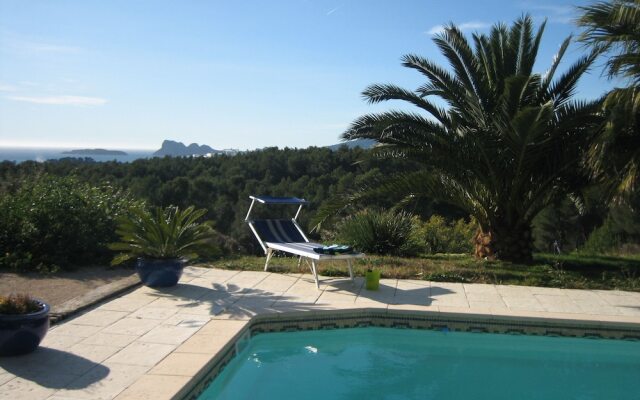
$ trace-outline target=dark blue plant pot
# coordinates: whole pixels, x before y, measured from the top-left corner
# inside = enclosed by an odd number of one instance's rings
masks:
[[[49,305],[40,301],[36,301],[41,305],[42,309],[34,313],[18,315],[0,314],[0,356],[15,356],[29,353],[35,350],[47,333],[49,326],[49,313],[50,309]]]
[[[138,258],[136,265],[136,270],[141,281],[144,285],[152,287],[166,287],[175,286],[178,282],[182,274],[184,267],[184,261],[179,259],[150,259]]]

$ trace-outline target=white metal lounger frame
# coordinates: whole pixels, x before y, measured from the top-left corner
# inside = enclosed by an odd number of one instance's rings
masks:
[[[252,201],[245,219],[246,224],[247,223],[263,249],[266,255],[266,260],[264,270],[267,271],[269,263],[273,255],[274,251],[282,251],[299,256],[298,267],[304,259],[313,274],[317,289],[319,285],[317,269],[320,261],[339,260],[346,260],[351,280],[354,281],[352,262],[353,258],[360,258],[364,257],[364,253],[342,254],[330,255],[317,253],[312,249],[323,246],[321,244],[309,242],[308,238],[298,224],[297,219],[303,206],[309,203],[303,199],[293,198],[279,198],[263,196],[250,196]],[[263,204],[282,204],[299,205],[295,216],[290,220],[254,220],[249,218],[256,201]],[[298,240],[293,242],[284,240],[268,241],[262,238],[256,226],[257,223],[266,223],[270,226],[280,228],[283,236],[288,237],[280,225],[284,223],[293,225],[303,241]]]

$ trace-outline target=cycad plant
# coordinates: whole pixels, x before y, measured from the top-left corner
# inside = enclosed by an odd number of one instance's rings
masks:
[[[142,257],[148,259],[177,259],[190,260],[202,255],[207,255],[217,250],[214,244],[215,232],[209,224],[196,222],[207,212],[204,208],[196,210],[193,206],[182,210],[177,207],[157,208],[150,210],[132,209],[130,215],[119,218],[119,224],[116,232],[120,237],[121,241],[110,245],[110,249],[122,252],[114,257],[111,265],[115,265],[137,257]]]
[[[493,26],[489,35],[473,34],[471,43],[453,23],[433,40],[450,65],[450,70],[417,55],[403,56],[403,65],[422,73],[428,81],[414,92],[389,84],[373,84],[362,93],[371,104],[389,100],[403,100],[419,108],[421,112],[391,111],[363,116],[354,121],[342,137],[349,140],[360,138],[374,139],[381,144],[373,150],[381,157],[404,157],[415,161],[423,167],[375,182],[322,208],[316,222],[337,211],[347,202],[352,202],[374,193],[401,193],[410,198],[418,196],[434,197],[459,207],[475,217],[480,227],[476,240],[476,256],[523,262],[531,261],[532,255],[531,221],[542,209],[560,196],[580,189],[586,182],[580,171],[580,164],[588,144],[591,130],[597,124],[600,101],[577,101],[573,99],[578,81],[595,59],[595,53],[584,54],[558,77],[556,72],[570,43],[570,38],[565,39],[546,74],[537,74],[533,70],[545,23],[536,31],[529,16],[523,16],[509,27],[501,23]]]
[[[606,73],[609,78],[618,78],[623,85],[609,92],[603,106],[607,119],[605,127],[592,146],[589,161],[595,172],[607,181],[615,183],[618,194],[628,194],[637,187],[640,176],[640,0],[614,0],[597,2],[585,7],[580,7],[582,14],[578,20],[578,25],[585,29],[579,38],[583,43],[602,52],[606,59]]]

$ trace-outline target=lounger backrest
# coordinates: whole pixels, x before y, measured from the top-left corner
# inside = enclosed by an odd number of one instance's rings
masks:
[[[291,220],[271,219],[265,220],[255,220],[250,222],[260,239],[265,242],[278,243],[283,243],[308,242],[295,223]]]

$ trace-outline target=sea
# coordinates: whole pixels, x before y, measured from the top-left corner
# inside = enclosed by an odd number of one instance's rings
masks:
[[[128,154],[126,155],[91,155],[69,154],[64,154],[65,151],[75,150],[72,148],[52,148],[0,147],[0,161],[10,161],[18,163],[26,161],[32,161],[43,162],[49,160],[54,160],[66,158],[84,159],[89,158],[97,162],[106,162],[110,161],[125,162],[131,162],[138,159],[151,158],[153,154],[153,150],[110,149],[108,150],[120,150]]]

